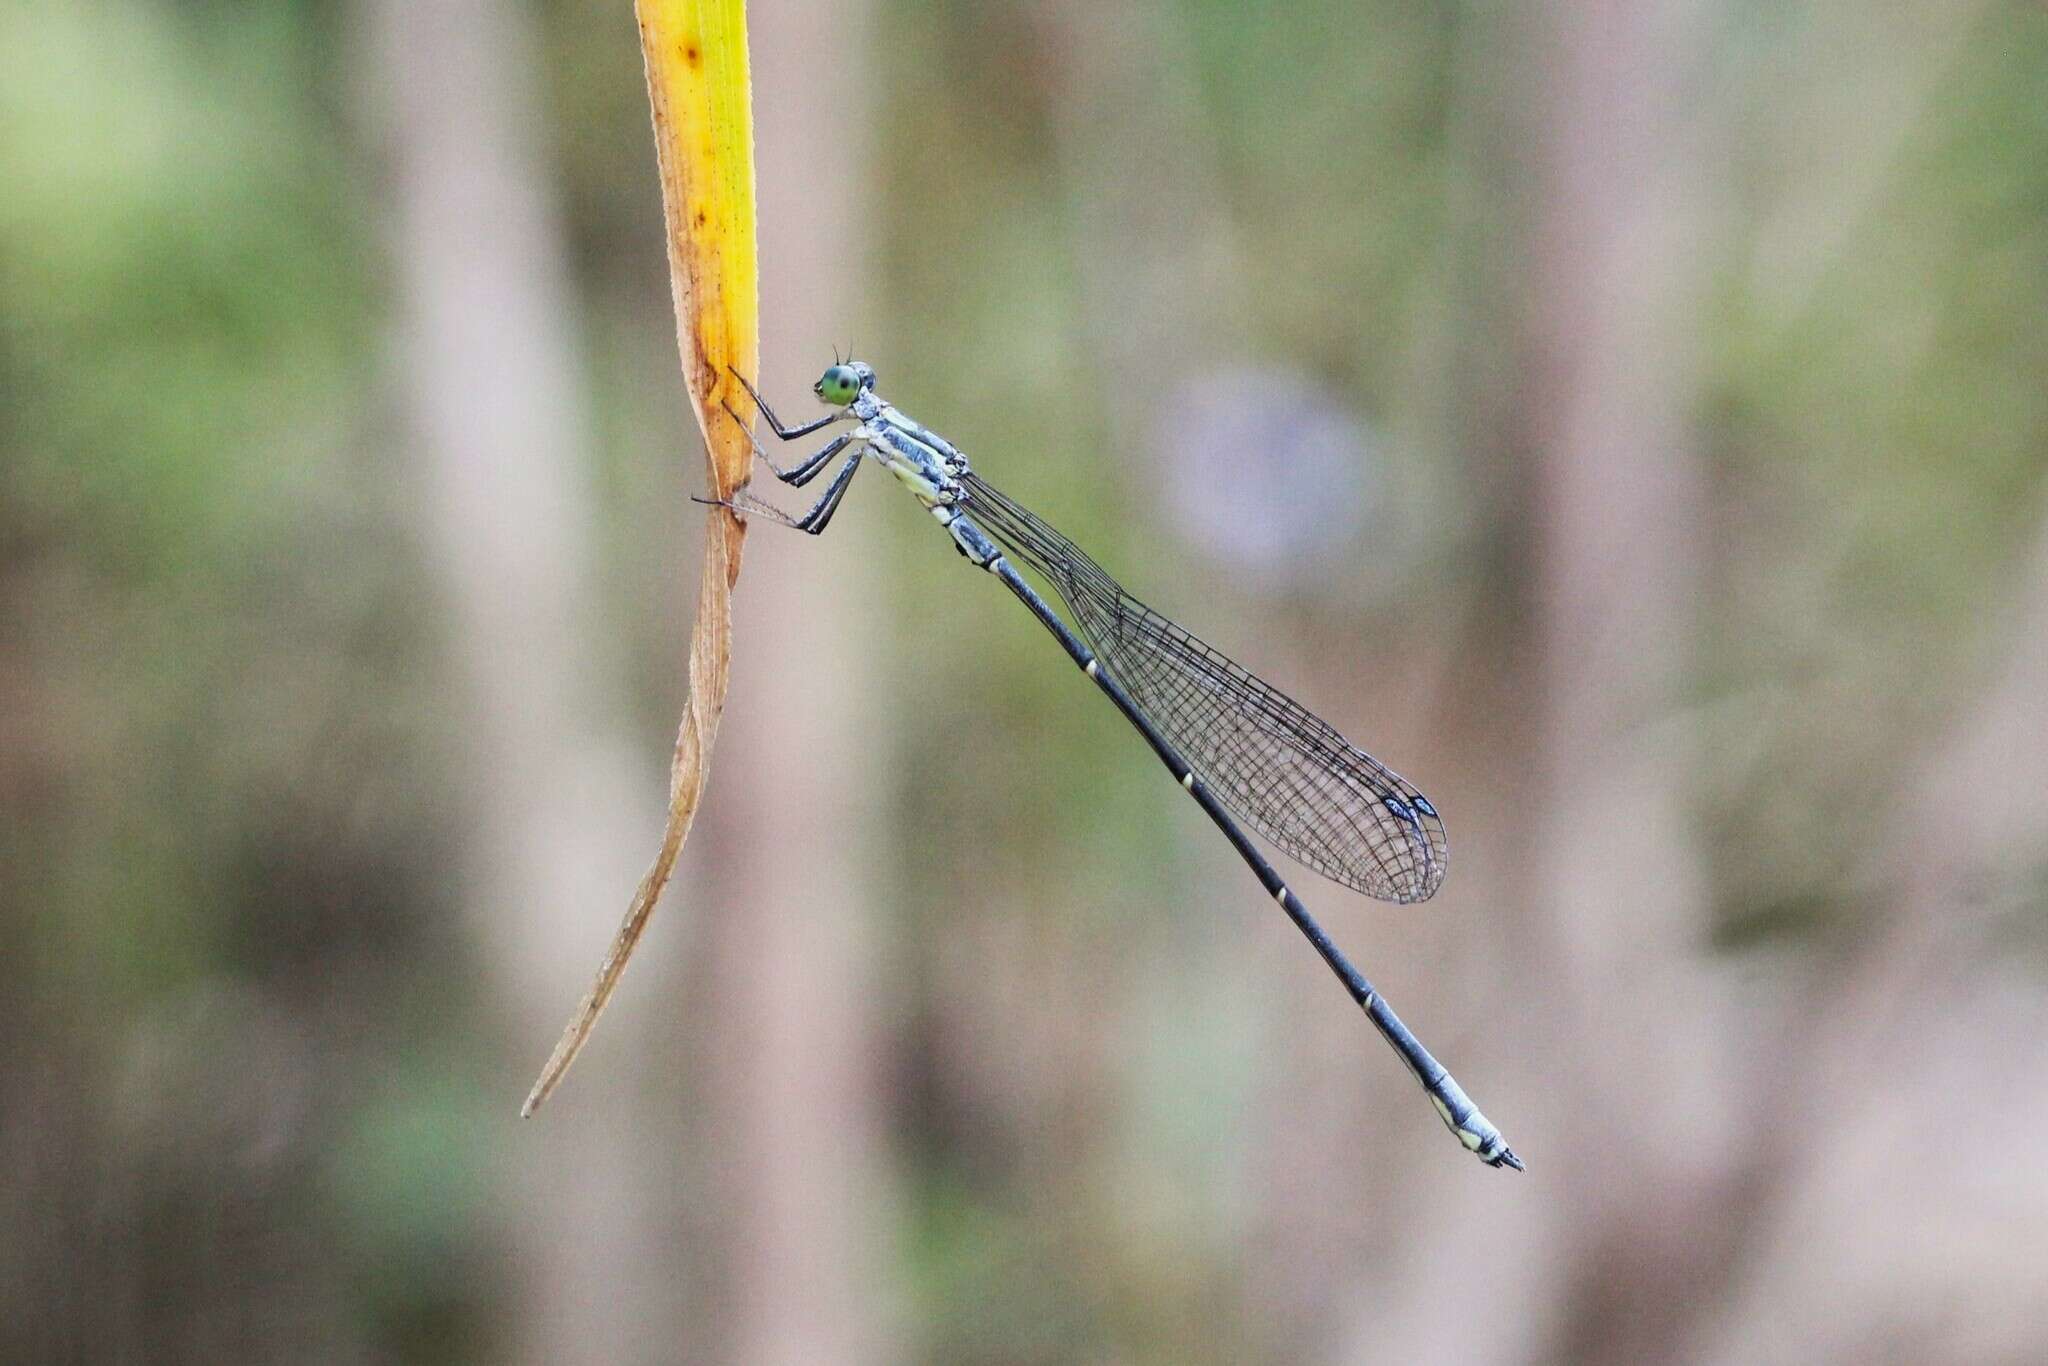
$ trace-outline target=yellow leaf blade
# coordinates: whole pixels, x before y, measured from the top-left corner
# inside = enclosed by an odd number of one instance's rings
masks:
[[[757,376],[759,337],[758,266],[750,87],[744,0],[637,0],[636,7],[658,156],[683,375],[705,443],[711,487],[721,499],[745,482],[752,462],[749,433],[725,414],[724,403],[749,412],[732,371]],[[673,753],[668,821],[655,859],[643,877],[593,981],[521,1109],[524,1116],[535,1114],[577,1056],[606,1005],[673,870],[699,804],[728,685],[731,638],[730,590],[738,575],[744,527],[727,509],[712,508],[706,534],[704,563],[688,665],[689,693]]]

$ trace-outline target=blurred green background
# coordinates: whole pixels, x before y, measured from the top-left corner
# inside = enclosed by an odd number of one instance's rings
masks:
[[[1447,815],[1453,876],[1426,909],[1374,905],[1300,874],[1296,885],[1529,1161],[1518,1178],[1473,1163],[1225,846],[1036,627],[872,473],[821,541],[756,527],[739,591],[733,690],[698,833],[594,1046],[537,1120],[515,1114],[655,844],[696,574],[701,459],[678,374],[640,58],[626,2],[2,3],[0,29],[0,1358],[8,1361],[1989,1361],[2048,1356],[2048,537],[2048,12],[2030,0],[1905,4],[907,3],[754,6],[767,391],[793,411],[836,343],[872,361],[886,391],[1167,611],[1275,680],[1416,781]]]

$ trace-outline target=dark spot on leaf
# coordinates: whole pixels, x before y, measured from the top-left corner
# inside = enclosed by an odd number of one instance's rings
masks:
[[[694,68],[700,63],[700,53],[695,44],[685,46],[684,55],[687,63]]]

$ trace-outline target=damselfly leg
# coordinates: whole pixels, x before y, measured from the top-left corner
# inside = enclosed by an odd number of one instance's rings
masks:
[[[723,405],[728,413],[747,433],[749,442],[755,456],[768,466],[779,481],[793,487],[804,487],[829,463],[831,459],[855,439],[852,433],[842,434],[816,453],[788,470],[779,466],[767,453],[744,422],[728,403]]]
[[[751,383],[735,369],[728,367],[735,378],[747,392],[778,438],[784,441],[792,440],[820,430],[831,423],[849,415],[845,410],[835,411],[811,423],[793,427],[785,427]]]
[[[855,451],[839,468],[831,483],[813,506],[800,516],[793,516],[742,489],[735,490],[731,499],[692,499],[703,504],[725,507],[744,514],[763,516],[778,524],[814,535],[822,533],[841,504],[852,479],[864,458],[863,452]]]
[[[742,513],[762,516],[781,525],[812,534],[820,534],[830,522],[863,458],[857,449],[841,466],[819,500],[801,516],[794,516],[739,488],[729,500],[693,499],[710,505],[723,506]],[[727,413],[746,434],[754,455],[766,463],[779,481],[796,488],[809,484],[834,458],[858,439],[854,432],[843,433],[793,467],[785,469],[769,458],[750,428],[728,401],[720,400]],[[783,426],[749,381],[735,369],[731,371],[779,438],[786,441],[800,437],[848,415],[843,411],[832,413],[816,422],[793,428]]]

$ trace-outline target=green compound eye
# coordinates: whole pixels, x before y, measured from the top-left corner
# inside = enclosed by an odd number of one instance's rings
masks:
[[[828,368],[820,378],[814,389],[820,399],[831,406],[844,406],[851,403],[859,393],[860,381],[858,374],[851,366],[841,364]]]

